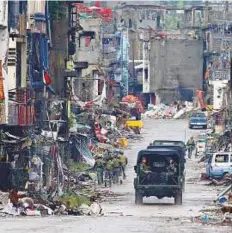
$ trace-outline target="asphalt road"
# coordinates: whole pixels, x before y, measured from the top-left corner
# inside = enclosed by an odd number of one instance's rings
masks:
[[[196,232],[200,233],[231,232],[231,228],[224,226],[203,225],[192,220],[203,207],[211,204],[217,193],[212,187],[206,186],[199,182],[200,172],[199,166],[194,159],[187,162],[187,167],[186,190],[183,197],[183,206],[175,206],[172,199],[167,198],[159,200],[155,198],[144,198],[144,203],[141,207],[134,204],[134,197],[133,180],[135,175],[133,167],[135,163],[137,152],[145,147],[154,139],[173,139],[186,141],[190,136],[199,134],[199,130],[188,130],[186,120],[146,120],[143,132],[143,140],[134,142],[130,144],[130,148],[125,152],[129,160],[129,164],[127,170],[127,180],[120,186],[114,186],[111,190],[117,194],[117,198],[111,199],[102,204],[104,216],[100,217],[75,217],[71,216],[63,217],[48,217],[42,218],[38,217],[12,218],[0,219],[0,233],[59,233],[72,233],[76,232],[85,233],[128,233],[132,232],[151,233],[179,233],[184,232],[189,233]]]

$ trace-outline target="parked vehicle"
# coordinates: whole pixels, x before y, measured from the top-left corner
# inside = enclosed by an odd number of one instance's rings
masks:
[[[213,153],[209,155],[209,158],[206,167],[206,175],[209,177],[222,177],[227,173],[231,173],[232,175],[232,152],[219,152],[217,153]]]
[[[152,144],[154,146],[161,146],[159,145],[166,146],[180,146],[184,148],[186,148],[186,146],[184,142],[183,141],[167,140],[154,140]]]
[[[155,196],[160,199],[164,197],[174,197],[175,201],[175,204],[180,205],[182,204],[182,192],[184,177],[184,162],[183,157],[179,151],[165,148],[155,148],[149,149],[142,150],[138,153],[136,166],[134,168],[136,174],[136,178],[134,179],[135,199],[135,204],[142,204],[143,200],[143,197]],[[148,168],[145,172],[144,167]],[[143,162],[146,161],[146,164]]]
[[[200,128],[207,129],[208,121],[206,116],[204,112],[196,112],[198,113],[193,113],[190,118],[189,121],[189,127],[190,129],[195,128]]]

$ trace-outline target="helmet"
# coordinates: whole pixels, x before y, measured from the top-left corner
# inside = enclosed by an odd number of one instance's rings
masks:
[[[104,156],[101,154],[97,154],[95,158],[102,158]]]
[[[114,150],[114,155],[116,155],[120,154],[120,151],[118,150]]]
[[[119,154],[122,155],[124,154],[124,151],[123,150],[119,150]]]

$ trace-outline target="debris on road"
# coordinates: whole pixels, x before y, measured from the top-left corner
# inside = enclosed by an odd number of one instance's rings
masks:
[[[168,119],[172,118],[174,119],[185,118],[190,112],[198,110],[200,108],[194,108],[193,103],[189,102],[185,102],[184,105],[181,106],[176,103],[172,105],[169,106],[164,104],[154,105],[149,104],[148,107],[148,109],[143,115],[144,118],[163,119]]]

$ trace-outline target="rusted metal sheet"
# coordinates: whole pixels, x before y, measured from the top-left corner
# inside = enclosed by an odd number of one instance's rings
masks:
[[[9,103],[8,106],[8,124],[11,125],[18,125],[18,104],[16,103]]]
[[[19,33],[21,36],[25,36],[26,34],[26,30],[25,15],[24,14],[20,14],[19,17]]]
[[[10,103],[8,107],[9,116],[8,123],[10,125],[28,126],[29,126],[33,125],[34,121],[34,106],[27,106],[24,104]]]
[[[5,124],[6,123],[5,110],[5,104],[4,103],[0,103],[0,124]]]
[[[2,67],[3,69],[2,65],[2,62],[0,59],[0,101],[1,101],[5,100],[4,91],[3,80],[3,76]]]
[[[9,103],[8,110],[9,113],[8,122],[9,125],[30,126],[33,125],[34,121],[34,107],[33,105],[28,102],[30,102],[31,94],[32,94],[30,90],[28,89],[18,89],[16,93],[16,101],[18,102],[13,103]]]

